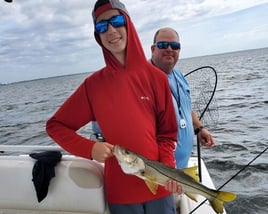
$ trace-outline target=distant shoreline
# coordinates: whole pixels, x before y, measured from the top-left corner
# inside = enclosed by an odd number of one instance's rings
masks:
[[[26,82],[33,81],[48,79],[54,78],[58,78],[66,76],[71,76],[85,74],[90,74],[94,72],[95,71],[90,71],[92,72],[85,72],[70,74],[54,76],[45,77],[33,79],[18,81],[7,83],[1,83],[0,81],[0,86],[14,84]],[[229,52],[223,53],[212,54],[208,55],[198,56],[183,58],[180,59],[179,62],[184,60],[188,60],[192,59],[208,57],[215,56],[230,54],[243,52],[250,51],[266,49],[268,49],[268,47],[263,47],[265,48],[258,48],[243,50]]]
[[[85,75],[88,74],[88,75],[94,72],[83,72],[81,73],[77,73],[71,74],[61,75],[55,76],[45,77],[33,79],[19,81],[8,83],[0,83],[0,86],[9,85],[17,84],[27,82],[42,80],[48,79],[61,78],[67,76],[73,76],[85,74]]]

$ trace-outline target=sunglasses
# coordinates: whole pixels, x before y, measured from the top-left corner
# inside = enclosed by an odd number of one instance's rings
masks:
[[[102,20],[96,23],[95,25],[95,29],[97,33],[105,33],[108,29],[108,25],[110,24],[114,27],[116,28],[124,26],[126,23],[125,17],[122,15],[116,15],[107,20]]]
[[[160,49],[167,49],[169,45],[171,47],[172,49],[173,50],[177,50],[181,48],[181,44],[178,42],[172,42],[162,41],[158,41],[160,42],[156,42],[156,46]]]

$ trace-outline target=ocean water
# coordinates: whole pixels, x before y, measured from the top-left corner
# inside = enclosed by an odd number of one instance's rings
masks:
[[[216,98],[218,119],[216,124],[210,128],[217,144],[214,148],[201,148],[202,157],[217,188],[221,186],[239,171],[243,169],[240,173],[226,184],[222,189],[234,192],[238,195],[236,200],[225,204],[227,214],[266,214],[268,209],[268,152],[262,153],[250,166],[244,167],[259,154],[267,148],[268,144],[267,132],[268,128],[268,48],[260,49],[207,56],[184,59],[180,60],[177,66],[185,73],[202,66],[211,66],[216,69],[218,76],[218,82],[215,97]],[[28,81],[4,85],[0,85],[0,144],[13,145],[50,145],[54,144],[45,131],[45,122],[78,86],[89,73]],[[89,136],[91,132],[91,126],[89,125],[79,131],[82,135]],[[195,147],[192,155],[197,155]]]

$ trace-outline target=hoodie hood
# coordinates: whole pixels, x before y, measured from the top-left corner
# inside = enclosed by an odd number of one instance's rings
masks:
[[[101,0],[97,1],[93,10],[92,14],[94,25],[94,35],[96,40],[102,49],[106,65],[109,69],[113,69],[118,70],[119,68],[128,69],[134,66],[139,65],[142,63],[147,61],[140,41],[137,33],[135,28],[123,3],[117,0]],[[120,63],[113,55],[113,54],[104,47],[101,41],[99,34],[95,30],[95,23],[98,16],[104,12],[111,9],[117,9],[125,17],[126,21],[127,36],[126,57],[126,62],[124,68]]]
[[[95,25],[97,17],[102,13],[110,9],[116,9],[124,11],[127,15],[128,13],[127,9],[126,9],[124,4],[117,0],[98,0],[96,3],[92,12],[92,15]]]

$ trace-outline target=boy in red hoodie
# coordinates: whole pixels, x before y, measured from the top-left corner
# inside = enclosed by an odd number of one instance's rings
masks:
[[[176,214],[172,192],[181,192],[180,186],[175,184],[167,187],[159,187],[156,195],[153,195],[142,180],[134,176],[124,174],[112,153],[114,145],[122,146],[149,159],[159,161],[168,165],[175,167],[174,152],[177,140],[177,126],[167,76],[148,62],[145,56],[136,31],[125,7],[119,0],[98,0],[92,12],[95,28],[95,38],[102,49],[106,66],[88,77],[64,103],[47,123],[46,129],[49,136],[67,151],[78,156],[89,159],[94,159],[105,164],[104,172],[105,178],[106,196],[111,214],[119,213]],[[105,137],[106,142],[96,142],[79,135],[76,131],[91,121],[97,121]]]

